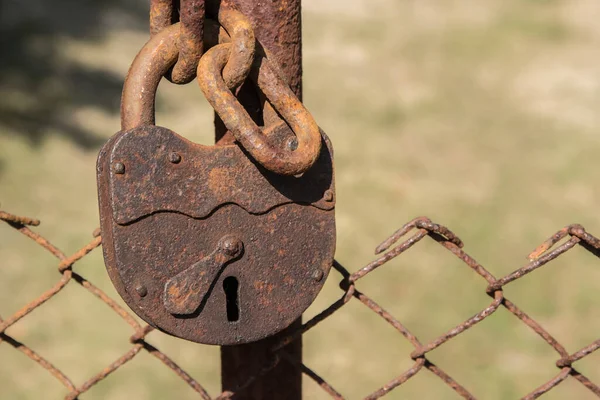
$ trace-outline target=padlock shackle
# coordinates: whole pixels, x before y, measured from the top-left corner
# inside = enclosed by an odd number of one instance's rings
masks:
[[[164,29],[152,37],[144,46],[136,56],[130,68],[124,83],[121,101],[121,130],[128,130],[143,125],[155,125],[155,97],[158,86],[162,78],[177,61],[179,53],[177,42],[180,32],[178,22]]]

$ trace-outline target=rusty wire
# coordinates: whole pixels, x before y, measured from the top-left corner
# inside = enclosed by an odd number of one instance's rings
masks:
[[[414,363],[410,368],[372,392],[365,399],[377,399],[386,395],[424,370],[430,371],[464,399],[476,399],[469,390],[428,359],[427,354],[489,317],[502,306],[536,333],[558,353],[559,359],[555,362],[559,371],[556,376],[531,391],[522,399],[534,399],[555,388],[571,377],[600,398],[600,387],[578,371],[573,364],[594,352],[600,348],[600,339],[571,353],[537,322],[504,296],[503,287],[552,261],[577,245],[600,257],[600,239],[588,233],[579,225],[570,225],[560,230],[530,254],[528,264],[498,280],[472,257],[463,251],[463,242],[448,229],[432,222],[427,217],[419,217],[409,222],[381,244],[376,250],[380,257],[352,274],[335,261],[333,267],[343,277],[339,287],[343,290],[342,297],[310,320],[280,340],[271,350],[272,354],[267,363],[250,379],[235,391],[226,391],[217,395],[215,399],[228,399],[243,391],[258,379],[268,379],[268,372],[280,362],[288,362],[315,382],[334,399],[343,399],[343,395],[314,371],[286,354],[283,348],[338,311],[354,298],[385,320],[414,346],[414,350],[410,355]],[[59,259],[58,270],[61,277],[54,286],[4,320],[0,317],[0,343],[4,342],[18,350],[45,369],[69,390],[64,399],[75,399],[132,359],[143,350],[154,356],[175,373],[204,399],[212,399],[207,391],[195,380],[166,355],[144,339],[154,328],[140,325],[131,314],[89,281],[72,269],[73,265],[101,244],[101,236],[95,231],[94,239],[69,257],[46,239],[29,228],[40,223],[34,218],[21,217],[0,211],[0,219],[29,238]],[[398,320],[365,294],[357,289],[357,282],[411,248],[426,237],[432,239],[457,257],[488,283],[485,291],[493,300],[487,307],[449,331],[427,343],[423,343]],[[25,344],[7,334],[6,330],[54,296],[72,281],[82,286],[108,306],[132,327],[133,333],[129,340],[132,348],[108,366],[78,386],[50,362]],[[397,244],[404,237],[414,231],[412,236]],[[553,249],[561,240],[569,238],[565,242]]]

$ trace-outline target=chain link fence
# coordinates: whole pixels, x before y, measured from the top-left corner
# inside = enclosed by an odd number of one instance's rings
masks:
[[[303,363],[299,363],[285,353],[284,347],[340,310],[354,298],[386,321],[415,348],[409,356],[414,362],[411,368],[372,392],[366,399],[377,399],[385,396],[421,372],[429,371],[441,379],[452,390],[465,399],[475,399],[469,390],[428,359],[428,354],[485,319],[489,318],[502,306],[531,329],[559,354],[555,365],[559,371],[556,376],[531,391],[523,399],[534,399],[554,389],[568,378],[575,380],[600,398],[600,387],[576,369],[573,364],[594,352],[600,348],[600,339],[571,353],[546,330],[504,295],[503,287],[540,268],[578,245],[600,258],[600,239],[587,233],[581,225],[571,225],[561,229],[530,254],[528,264],[501,278],[496,278],[474,259],[463,251],[463,242],[446,227],[434,223],[427,218],[421,217],[409,222],[382,243],[376,250],[380,257],[352,274],[336,261],[333,266],[341,278],[340,287],[343,292],[340,298],[320,313],[281,339],[270,351],[270,360],[255,375],[236,390],[222,392],[214,399],[228,399],[243,391],[258,379],[268,379],[267,373],[279,363],[284,362],[290,363],[315,382],[334,399],[343,399],[341,392]],[[139,324],[132,314],[123,308],[101,290],[73,269],[74,265],[101,244],[100,230],[95,231],[92,240],[71,256],[67,256],[48,240],[30,228],[40,224],[38,220],[0,211],[0,219],[57,258],[60,278],[54,286],[24,306],[13,315],[5,319],[0,318],[0,341],[12,346],[45,369],[69,391],[64,399],[75,399],[131,360],[142,351],[146,351],[158,359],[178,376],[204,399],[213,399],[204,387],[164,353],[144,339],[154,328]],[[389,261],[405,252],[425,238],[434,241],[458,258],[469,268],[485,280],[485,293],[493,299],[490,305],[444,334],[427,343],[423,343],[398,320],[357,288],[358,281],[377,270]],[[129,339],[131,347],[127,352],[81,385],[77,385],[53,364],[24,343],[7,334],[6,330],[15,324],[63,290],[71,281],[79,284],[108,306],[132,328],[133,332]],[[409,233],[413,235],[402,241]]]

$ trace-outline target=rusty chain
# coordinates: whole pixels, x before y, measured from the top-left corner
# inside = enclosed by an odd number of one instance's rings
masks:
[[[182,21],[163,28],[156,32],[137,55],[131,66],[125,82],[122,100],[121,118],[123,131],[146,123],[152,126],[155,122],[154,95],[161,80],[175,62],[175,66],[182,55],[179,45],[182,37]],[[218,12],[219,22],[227,32],[222,32],[223,40],[227,41],[228,51],[226,64],[219,73],[227,84],[228,90],[235,89],[247,78],[250,73],[255,56],[255,38],[254,33],[247,19],[239,12],[230,8],[220,8]],[[194,78],[198,67],[197,60],[194,66]]]
[[[226,127],[255,160],[269,170],[284,175],[296,175],[304,173],[315,163],[323,144],[318,125],[310,113],[289,87],[285,77],[271,53],[256,39],[250,21],[228,1],[206,3],[208,16],[216,21],[205,19],[205,2],[198,0],[181,0],[181,9],[177,12],[174,0],[153,0],[151,4],[150,21],[151,40],[140,51],[130,69],[123,93],[121,113],[123,130],[146,124],[154,125],[154,97],[160,81],[163,76],[175,83],[188,83],[195,75],[205,96]],[[254,81],[261,95],[266,96],[265,113],[280,115],[284,119],[270,126],[259,127],[236,98],[233,92],[249,77]],[[272,140],[272,132],[281,129],[290,129],[290,139],[286,147]],[[207,27],[221,28],[218,34],[203,31],[205,23]],[[208,49],[203,55],[203,38]]]
[[[273,143],[269,139],[271,130],[278,129],[279,125],[263,128],[259,128],[228,88],[228,84],[219,72],[225,68],[232,44],[220,44],[210,49],[202,58],[198,67],[199,83],[204,95],[228,128],[253,158],[268,169],[283,175],[295,175],[305,172],[314,164],[321,150],[321,137],[319,128],[312,116],[278,75],[278,69],[264,53],[258,55],[251,76],[276,111],[282,115],[285,120],[296,134],[296,140],[292,149],[286,149]]]
[[[332,385],[303,363],[298,362],[286,355],[282,348],[339,311],[354,298],[386,321],[401,335],[413,345],[414,350],[409,356],[414,362],[412,367],[372,392],[365,399],[379,399],[426,369],[438,377],[460,396],[466,399],[476,399],[466,387],[460,384],[442,369],[427,358],[428,354],[492,315],[502,306],[542,338],[559,355],[555,365],[559,370],[558,374],[529,393],[522,399],[534,399],[552,390],[571,377],[600,398],[600,387],[576,369],[574,364],[600,348],[600,339],[574,352],[570,352],[536,321],[505,297],[503,287],[542,267],[578,245],[600,258],[600,239],[588,233],[579,225],[570,225],[560,230],[530,254],[530,263],[501,278],[497,279],[472,257],[464,251],[462,241],[448,229],[423,217],[410,221],[379,246],[376,251],[382,255],[377,259],[352,274],[336,261],[332,267],[342,276],[340,287],[344,292],[339,299],[313,318],[286,336],[272,348],[270,360],[256,374],[236,390],[223,392],[215,399],[228,399],[243,391],[257,380],[262,379],[280,362],[289,362],[315,382],[334,399],[344,398]],[[51,288],[4,320],[0,319],[0,343],[4,342],[21,352],[45,369],[69,390],[65,399],[73,399],[88,390],[132,359],[143,350],[154,356],[175,373],[204,399],[212,398],[203,387],[164,353],[146,341],[146,336],[154,329],[149,326],[141,326],[131,314],[80,274],[73,270],[73,265],[101,244],[101,237],[97,231],[94,238],[71,256],[66,255],[45,238],[31,229],[41,223],[36,219],[18,216],[0,211],[0,219],[41,246],[57,258],[60,278]],[[364,293],[357,289],[357,282],[408,250],[426,237],[433,240],[458,258],[486,282],[485,292],[493,299],[490,305],[449,331],[427,343],[423,343],[398,320]],[[65,288],[72,281],[82,286],[108,306],[132,328],[133,333],[129,340],[132,348],[104,369],[78,386],[49,361],[22,342],[10,335],[6,331]],[[397,243],[411,232],[415,232],[407,239]],[[563,239],[563,243],[555,247]]]
[[[211,14],[215,21],[206,19],[205,0],[150,0],[150,33],[152,38],[169,28],[177,24],[176,43],[174,47],[178,53],[171,71],[164,72],[164,76],[173,83],[184,84],[191,82],[196,76],[198,64],[204,50],[205,40],[209,47],[216,45],[219,35],[229,42],[232,36],[234,45],[234,51],[230,51],[228,61],[223,72],[223,76],[230,89],[235,89],[247,78],[253,61],[255,41],[254,32],[249,22],[233,5],[226,1],[217,7],[217,3],[209,3]],[[207,32],[205,37],[205,22],[208,28],[218,29],[219,24],[226,30],[221,32]]]
[[[177,25],[177,38],[175,47],[178,53],[171,72],[167,71],[164,75],[170,82],[178,84],[185,84],[191,82],[196,76],[198,64],[204,50],[205,40],[209,47],[217,45],[218,34],[225,38],[233,37],[234,51],[230,52],[227,64],[223,72],[223,76],[230,89],[236,89],[247,77],[253,60],[255,40],[254,32],[248,20],[240,13],[236,9],[232,3],[225,1],[220,4],[213,2],[209,4],[210,14],[216,21],[206,19],[206,7],[205,0],[150,0],[150,33],[152,38],[173,25]],[[209,24],[207,28],[218,28],[218,23],[224,28],[224,32],[205,32],[205,23]]]

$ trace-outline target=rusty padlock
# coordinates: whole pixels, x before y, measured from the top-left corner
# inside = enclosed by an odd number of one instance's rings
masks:
[[[177,59],[176,36],[178,28],[173,26],[154,36],[136,57],[124,86],[122,104],[122,130],[113,136],[100,151],[97,168],[101,225],[105,263],[110,277],[118,292],[135,313],[151,325],[169,334],[200,343],[226,345],[252,342],[274,334],[289,326],[314,300],[326,279],[332,263],[335,249],[334,192],[332,149],[328,138],[316,128],[320,147],[314,164],[300,176],[283,175],[270,171],[252,157],[252,152],[238,143],[219,146],[205,146],[193,143],[165,128],[154,125],[154,97],[160,79]],[[275,129],[269,137],[270,143],[286,143]],[[304,137],[294,130],[299,141]]]

